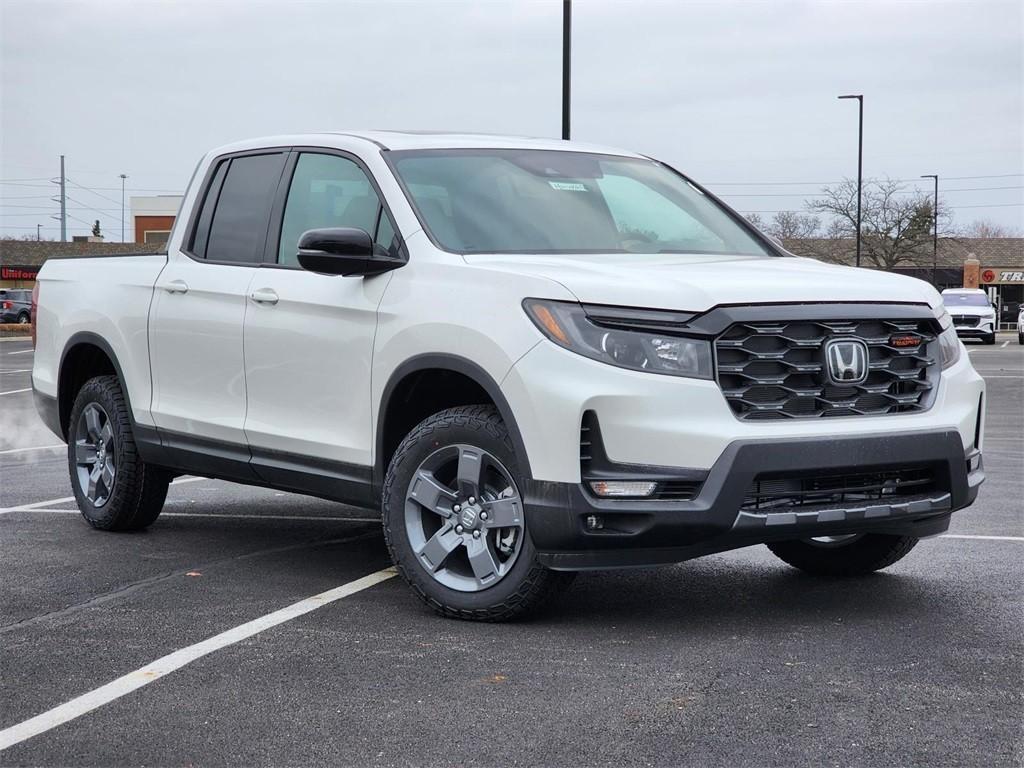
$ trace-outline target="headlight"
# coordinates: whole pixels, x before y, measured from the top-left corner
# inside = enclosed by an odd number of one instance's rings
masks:
[[[671,333],[603,327],[594,323],[580,304],[527,298],[523,304],[528,315],[545,336],[557,344],[586,357],[627,369],[694,378],[712,379],[712,357],[710,343],[704,340],[677,336]],[[638,310],[636,314],[648,319],[653,314],[649,311]]]
[[[952,366],[960,359],[962,346],[953,327],[949,327],[942,331],[938,338],[939,346],[941,355],[942,369],[944,370]]]

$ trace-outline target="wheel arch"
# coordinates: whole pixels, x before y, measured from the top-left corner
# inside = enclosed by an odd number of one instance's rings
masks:
[[[123,373],[117,358],[110,345],[104,338],[93,332],[84,331],[73,334],[66,343],[62,352],[58,369],[58,385],[57,390],[58,410],[62,434],[67,437],[71,410],[78,392],[88,379],[100,375],[117,375],[134,428],[134,418],[130,400]]]
[[[508,430],[514,446],[520,470],[526,478],[532,478],[529,457],[512,409],[498,384],[488,372],[475,362],[452,354],[424,354],[409,359],[397,367],[390,376],[381,396],[377,417],[373,477],[374,488],[378,495],[390,459],[402,438],[422,419],[446,407],[469,404],[458,400],[473,389],[455,389],[450,398],[443,397],[426,401],[432,413],[426,413],[424,408],[402,409],[403,399],[423,386],[432,386],[439,381],[456,382],[459,387],[476,387],[498,411]],[[436,409],[431,403],[445,403],[447,398],[453,401]],[[408,424],[410,418],[421,414],[423,418],[416,418],[414,423]]]

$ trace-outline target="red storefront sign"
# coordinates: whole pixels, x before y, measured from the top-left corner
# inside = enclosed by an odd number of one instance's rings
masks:
[[[35,280],[38,274],[40,266],[29,266],[5,265],[0,267],[0,280]]]

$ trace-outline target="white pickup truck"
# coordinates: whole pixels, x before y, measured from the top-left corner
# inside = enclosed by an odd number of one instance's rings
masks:
[[[661,162],[631,152],[553,140],[379,132],[279,136],[221,147],[201,159],[164,253],[48,260],[38,276],[33,384],[38,412],[67,446],[71,484],[85,520],[103,530],[136,530],[156,521],[172,477],[189,473],[381,508],[387,546],[401,574],[424,601],[445,616],[499,621],[529,610],[581,570],[661,564],[761,543],[797,569],[828,576],[865,574],[898,561],[922,538],[946,531],[952,512],[972,504],[981,483],[985,387],[964,352],[938,294],[924,282],[874,271],[831,266],[790,255],[700,185]]]

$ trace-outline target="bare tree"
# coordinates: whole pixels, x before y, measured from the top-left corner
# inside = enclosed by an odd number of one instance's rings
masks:
[[[771,234],[783,241],[794,240],[804,240],[817,237],[821,226],[821,221],[819,217],[792,211],[779,211],[773,218],[769,228]]]
[[[897,180],[868,180],[864,185],[862,204],[862,255],[867,264],[886,270],[915,265],[931,257],[932,228],[935,220],[931,195],[920,192],[909,192]],[[808,210],[830,217],[827,237],[851,242],[856,236],[857,194],[856,182],[848,179],[838,185],[824,188],[821,198],[808,202]],[[945,212],[940,202],[938,214],[941,230]]]
[[[754,226],[761,231],[766,232],[766,225],[760,214],[754,212],[744,214],[744,217]]]
[[[1018,238],[1022,236],[1020,229],[1015,227],[1009,227],[992,222],[988,220],[975,220],[975,221],[959,229],[956,234],[958,238],[983,239],[1006,238]]]

